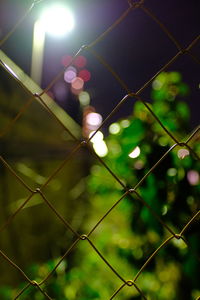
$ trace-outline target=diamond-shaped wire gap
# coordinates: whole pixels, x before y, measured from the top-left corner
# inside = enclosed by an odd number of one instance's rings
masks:
[[[166,157],[171,159],[172,163],[174,158],[173,167],[162,173],[163,164],[160,164],[158,168],[154,173],[154,168],[150,169],[150,170],[140,181],[135,187],[136,189],[142,185],[139,189],[141,195],[142,193],[143,198],[140,198],[139,194],[137,194],[139,200],[146,206],[144,209],[144,216],[148,217],[149,213],[153,214],[156,219],[166,228],[168,232],[174,233],[174,229],[172,229],[175,224],[175,232],[179,226],[179,222],[185,222],[184,218],[188,218],[197,211],[197,203],[195,204],[194,196],[198,198],[198,193],[197,188],[195,193],[195,190],[189,189],[189,192],[182,196],[182,190],[177,190],[175,181],[181,181],[182,183],[186,180],[185,175],[184,164],[180,162],[180,158],[177,158],[177,152],[173,153],[170,153],[170,157]],[[183,199],[181,208],[186,207],[188,212],[187,216],[184,214],[179,214],[178,207],[176,206],[177,202],[176,200],[180,200]],[[199,176],[198,169],[196,170],[192,170],[192,178],[195,177],[195,181],[189,183],[193,185],[198,185]],[[174,224],[171,224],[171,220],[169,217],[168,212],[171,212],[170,216],[173,215]],[[187,164],[191,162],[191,158],[188,158],[185,162],[187,168],[189,168]],[[157,180],[156,181],[156,185],[159,188],[154,189],[153,181]],[[186,150],[188,152],[186,149],[178,149],[178,153]],[[164,175],[165,179],[165,184],[162,184]],[[159,195],[154,193],[155,190],[159,192]],[[158,195],[162,201],[158,201]],[[168,161],[168,165],[170,168],[170,161]],[[192,196],[188,195],[191,191]],[[166,199],[165,203],[164,204],[163,199]],[[176,189],[174,193],[173,187]],[[176,218],[178,214],[180,218]],[[187,181],[185,186],[188,186]],[[187,203],[185,197],[183,196],[187,197]],[[196,166],[195,162],[192,163]],[[146,181],[145,185],[142,184]],[[162,214],[162,218],[160,219],[161,214]],[[173,181],[174,177],[176,179]],[[184,190],[185,183],[183,187]],[[166,181],[168,184],[166,185]]]
[[[75,231],[80,229],[85,219],[86,213],[88,208],[88,204],[86,190],[86,177],[89,171],[90,162],[87,151],[86,153],[81,149],[76,153],[73,154],[64,166],[55,174],[55,172],[52,174],[55,176],[50,175],[50,179],[46,179],[48,180],[41,186],[41,191],[44,196],[48,201],[47,205],[51,208],[51,205],[55,209],[57,213],[69,223]]]
[[[41,97],[44,93],[48,93],[53,86],[63,77],[64,73],[66,68],[71,65],[79,54],[84,50],[86,46],[84,45],[80,47],[79,50],[75,52],[75,53],[70,60],[70,62],[68,62],[67,67],[66,65],[64,69],[63,67],[57,74],[48,84],[45,88],[40,95]]]
[[[77,251],[71,256],[67,256],[63,262],[57,267],[54,273],[45,283],[45,289],[51,296],[56,298],[61,294],[63,298],[67,296],[67,299],[73,299],[74,295],[78,299],[84,295],[88,297],[91,297],[99,295],[100,299],[109,299],[109,291],[112,295],[114,289],[116,288],[115,284],[118,284],[122,281],[110,270],[109,266],[106,267],[102,261],[97,253],[88,245],[87,241],[83,242],[79,242]],[[80,265],[82,260],[87,260],[88,262],[87,267]],[[98,276],[98,269],[102,270],[104,276],[100,277]],[[41,269],[47,268],[49,264],[47,263],[40,266]],[[106,284],[108,287],[108,291],[102,289],[102,285]],[[109,283],[111,276],[114,276],[116,279]],[[59,295],[57,295],[57,289],[54,288],[55,284],[59,289]],[[86,248],[86,252],[82,253],[82,250]],[[89,280],[93,280],[91,285]],[[80,244],[84,244],[83,246]]]
[[[138,292],[139,292],[141,296],[142,295],[145,300],[146,298],[139,288],[138,287],[133,281],[129,280],[126,281],[117,271],[110,263],[106,258],[97,248],[91,240],[87,237],[86,238],[91,246],[92,246],[93,249],[96,253],[110,269],[111,270],[112,270],[114,274],[124,282],[123,286],[125,284],[129,286],[134,286]],[[112,295],[110,299],[113,299],[113,297]],[[116,294],[116,293],[117,292],[113,293]]]
[[[155,265],[154,272],[145,272],[146,267],[142,271],[136,281],[142,289],[147,296],[147,299],[158,299],[162,297],[167,300],[167,296],[170,295],[170,299],[184,298],[187,294],[187,298],[191,298],[192,293],[196,286],[198,286],[197,280],[194,280],[192,273],[188,268],[188,264],[192,261],[195,262],[194,269],[199,267],[198,266],[196,258],[190,250],[182,239],[176,239],[174,236],[169,243],[165,244],[163,248],[156,252],[154,257],[149,263],[149,267],[153,264]],[[187,281],[187,284],[185,284],[183,289],[183,282]]]
[[[141,98],[144,100],[148,100],[153,98],[156,106],[153,110],[157,117],[162,121],[165,112],[165,118],[170,120],[170,110],[173,110],[173,106],[177,106],[177,120],[171,118],[171,122],[174,121],[174,130],[177,125],[177,121],[181,117],[183,121],[180,125],[186,133],[199,124],[196,109],[198,105],[197,100],[198,99],[197,90],[199,83],[199,79],[197,75],[199,70],[199,65],[195,63],[187,53],[177,58],[170,67],[166,68],[167,74],[165,73],[160,74],[153,82],[153,89],[149,87],[141,92]],[[169,110],[165,111],[165,108],[163,104],[167,104]],[[191,116],[186,106],[189,106],[191,112]],[[158,102],[161,102],[160,111],[158,107]],[[165,126],[169,129],[172,126]],[[168,85],[168,92],[166,89]],[[166,121],[165,120],[164,125],[166,125]],[[185,118],[185,123],[183,122]]]
[[[144,100],[140,97],[138,95],[145,90],[146,93],[146,89],[160,72],[168,68],[182,53],[180,52],[172,58],[166,65],[162,67],[160,71],[158,72],[147,82],[137,91],[135,97],[141,101],[143,102],[143,103],[163,128],[170,137],[176,142],[177,142],[177,140],[164,125],[159,119],[158,117],[153,111],[148,104],[144,102]],[[125,89],[127,93],[131,93],[126,85],[116,73],[110,65],[95,53],[91,50],[92,52],[109,71],[117,80],[121,86]],[[173,90],[173,96],[172,94],[172,88],[171,91],[171,95],[169,91],[168,93],[167,98],[171,97],[170,99],[173,100],[172,95],[174,99],[177,94],[183,95],[181,94],[187,94],[187,86],[182,83],[183,84],[179,84],[180,86],[180,91],[178,90],[179,86],[174,88]],[[112,112],[110,118],[111,118],[114,113],[114,110],[118,110],[121,106],[120,102]],[[126,102],[127,99],[123,99],[122,103],[123,102]],[[175,88],[176,88],[177,93],[174,94]],[[170,85],[173,87],[173,84]],[[131,95],[134,96],[134,95],[135,94]],[[177,73],[172,73],[175,74]],[[178,81],[177,84],[178,86]]]
[[[133,171],[140,172],[141,169],[146,170],[147,160],[147,154],[153,152],[153,147],[157,145],[158,143],[158,138],[157,133],[154,133],[153,126],[155,122],[151,117],[151,114],[145,112],[141,114],[135,110],[135,117],[123,120],[117,123],[111,125],[110,129],[113,134],[106,140],[108,153],[106,157],[102,158],[98,156],[98,150],[101,150],[101,144],[97,143],[95,151],[88,145],[89,150],[97,160],[99,160],[100,164],[104,166],[121,185],[124,188],[128,187],[132,187],[137,184],[138,180]],[[92,139],[92,142],[94,138],[94,147],[95,145],[95,141],[98,137],[98,131]],[[155,145],[153,143],[152,148],[147,144],[149,143],[152,144],[152,139],[155,139]],[[161,146],[156,146],[160,148],[161,153],[164,153],[165,149]],[[137,110],[141,111],[141,107],[137,106]],[[156,164],[156,159],[152,161]],[[168,135],[166,138],[168,144]],[[143,119],[146,120],[145,124]],[[171,146],[173,147],[177,145]]]
[[[119,25],[118,30],[111,33],[99,44],[94,48],[104,59],[104,60],[110,64],[113,68],[132,90],[136,90],[140,88],[142,84],[158,70],[177,53],[177,50],[165,34],[160,30],[158,26],[151,21],[141,10],[137,10],[127,16],[124,22]],[[159,42],[156,54],[153,46],[152,48],[152,42],[157,43],[157,39]],[[131,46],[133,55],[130,58],[130,48]],[[131,26],[133,29],[131,32],[126,29]],[[127,33],[128,37],[124,37],[124,33]],[[140,23],[145,23],[145,27]],[[115,51],[115,55],[113,55],[113,51]],[[153,60],[154,64],[150,64]],[[135,18],[132,17],[134,13]],[[121,61],[118,60],[120,56]],[[169,50],[166,52],[166,48]]]
[[[8,82],[10,88],[9,90],[10,92],[3,90],[3,86],[1,89],[1,98],[0,102],[1,108],[1,114],[0,133],[0,137],[2,140],[2,136],[4,136],[17,121],[21,116],[28,108],[31,103],[35,99],[32,97],[28,99],[27,100],[27,95],[19,86],[15,84],[8,74],[0,69],[2,76],[6,82]],[[8,99],[9,97],[9,101],[8,103]]]
[[[182,48],[181,44],[178,41],[173,34],[169,30],[164,23],[160,21],[158,17],[154,14],[154,12],[150,10],[150,9],[143,5],[141,7],[144,12],[155,22],[168,37],[174,44],[177,48],[179,50],[183,49]]]
[[[108,27],[108,28],[101,36],[101,34],[92,42],[87,46],[88,45],[85,45],[81,46],[81,47],[73,57],[72,61],[70,62],[72,63],[76,56],[80,54],[83,50],[89,47],[91,47],[95,44],[97,43],[106,35],[111,31],[113,30],[116,25],[119,25],[117,24],[123,21],[123,20],[130,11],[134,9],[134,7],[130,8],[128,8],[117,20],[114,26]],[[63,75],[64,71],[60,71],[55,77],[48,85],[45,89],[44,92],[50,91],[49,90],[60,78]],[[108,7],[108,5],[106,5],[105,8],[106,10]],[[83,32],[83,37],[85,33],[86,32]],[[88,40],[87,36],[85,39],[86,40]],[[101,27],[102,25],[102,21],[100,25]],[[99,8],[98,10],[98,15],[99,13]],[[97,23],[96,17],[95,20]],[[91,13],[92,15],[95,13]],[[87,8],[90,9],[90,8],[91,7]],[[103,26],[105,26],[104,23]],[[87,3],[86,4],[87,6]],[[117,7],[116,8],[117,10]]]
[[[33,196],[32,201],[39,202],[40,204],[29,207],[25,207],[15,218],[9,226],[1,234],[1,249],[24,270],[27,270],[30,266],[30,262],[33,267],[41,264],[51,259],[52,260],[63,255],[71,245],[74,239],[74,234],[69,233],[68,226],[63,223],[55,214],[51,208],[50,210],[45,203],[40,203],[39,194],[38,193]],[[31,278],[41,281],[49,274],[49,270],[45,270],[38,278],[33,278],[34,274],[30,272]],[[14,230],[14,238],[12,235]],[[13,242],[15,246],[13,249]],[[2,274],[2,281],[4,278]]]
[[[39,103],[35,100],[30,106],[28,110],[21,117],[5,136],[1,140],[1,142],[4,146],[5,157],[9,163],[12,159],[12,165],[25,182],[34,188],[45,183],[48,177],[72,149],[74,147],[75,143],[67,132],[56,122],[52,122],[47,111],[43,109]],[[46,135],[46,132],[51,132],[51,134]]]
[[[45,290],[49,293],[53,294],[58,290],[54,288],[54,282],[57,278],[58,279],[60,283],[66,280],[65,275],[67,266],[67,260],[71,260],[73,256],[71,253],[74,249],[79,241],[80,241],[80,237],[73,242],[73,243],[67,250],[62,257],[58,257],[54,259],[47,261],[44,262],[39,265],[33,265],[29,266],[28,271],[31,275],[37,278],[37,287],[40,287]],[[25,292],[31,296],[36,296],[37,292],[35,292],[37,291],[32,289],[32,295],[30,292],[30,284],[22,284],[23,288],[21,286],[19,289],[15,299],[16,299],[27,290],[27,292]],[[40,277],[44,276],[42,279]]]
[[[146,82],[143,85],[136,93],[137,95],[141,94],[142,91],[154,80],[157,75],[163,71],[164,71],[168,68],[181,56],[189,51],[189,53],[191,49],[195,47],[198,42],[199,42],[200,36],[198,36],[193,40],[192,40],[188,46],[184,49],[183,50],[176,53],[176,55],[171,58],[166,64],[162,66],[160,70],[156,73]],[[192,60],[195,61],[195,59]]]
[[[100,212],[100,216],[96,220],[97,223],[92,225],[88,234],[90,235],[103,220],[114,208],[121,201],[122,201],[125,196],[129,193],[135,192],[135,189],[129,189],[125,188],[126,192],[124,193],[121,189],[123,186],[123,181],[120,182],[116,176],[111,173],[112,177],[108,177],[108,173],[105,172],[105,165],[103,164],[100,166],[94,166],[92,169],[92,175],[89,182],[89,188],[91,192],[91,198],[95,197],[95,195],[99,195],[103,197],[104,196],[108,193],[108,198],[110,198],[109,193],[113,193],[116,197],[115,201],[113,201],[112,205],[109,203],[106,211]],[[137,194],[138,200],[144,205],[146,210],[156,218],[163,226],[172,234],[174,233],[170,227],[165,224],[156,213],[152,207],[146,202]],[[167,152],[166,151],[159,161],[155,163],[151,169],[147,172],[143,171],[145,173],[142,177],[135,186],[135,188],[138,188],[149,175],[157,166],[169,153],[177,145],[173,145]],[[135,168],[135,177],[137,178],[138,174],[137,173],[137,168]],[[121,185],[118,187],[114,185],[117,182]],[[129,187],[131,184],[131,182],[128,182]],[[121,193],[121,198],[119,199],[120,195]],[[113,180],[116,179],[116,182]],[[133,200],[135,200],[133,196]]]
[[[1,47],[6,43],[8,39],[12,37],[19,28],[22,29],[23,29],[23,27],[21,28],[20,27],[23,22],[27,16],[31,13],[31,11],[36,3],[35,1],[32,1],[32,3],[28,5],[27,9],[26,9],[23,14],[20,10],[19,12],[20,6],[12,7],[12,11],[13,9],[15,11],[15,15],[11,15],[13,16],[8,18],[9,13],[10,13],[9,9],[10,9],[9,5],[8,5],[7,9],[4,2],[4,6],[2,6],[5,10],[3,13],[4,16],[7,16],[7,20],[5,21],[12,20],[13,22],[13,23],[10,27],[11,28],[5,28],[5,32],[3,37],[0,41],[0,47]],[[3,22],[3,26],[8,25],[8,22]],[[16,22],[15,20],[13,21],[13,17],[14,18],[16,18]],[[12,4],[14,4],[13,2]]]
[[[1,286],[0,291],[0,295],[1,299],[4,299],[4,289],[5,289],[9,290],[10,298],[11,299],[15,298],[14,297],[15,292],[13,290],[18,287],[19,283],[21,280],[25,281],[25,278],[21,276],[19,272],[8,262],[1,257],[3,256],[0,256],[1,273],[0,284]]]
[[[177,146],[172,149],[157,167],[150,172],[148,176],[144,175],[141,181],[136,186],[139,190],[139,194],[141,195],[145,202],[149,204],[159,216],[162,216],[162,219],[169,227],[174,226],[175,230],[180,229],[180,224],[184,224],[189,217],[197,212],[198,208],[197,200],[199,196],[198,186],[200,178],[199,177],[200,163],[194,159],[186,147]],[[154,161],[154,152],[148,154],[148,161]],[[156,153],[158,153],[159,149],[158,147]],[[148,210],[147,208],[146,208],[146,215]]]
[[[0,216],[1,214],[0,221],[0,231],[1,231],[11,222],[14,215],[20,211],[25,202],[26,200],[26,202],[30,201],[32,194],[31,189],[23,182],[21,180],[13,171],[4,159],[2,163],[2,159],[1,157],[0,164],[1,175],[0,186],[1,192],[0,196],[2,205]]]
[[[106,259],[117,271],[123,278],[132,278],[138,272],[140,268],[145,262],[149,255],[160,245],[161,241],[160,241],[163,229],[161,224],[154,222],[154,216],[149,216],[148,220],[143,219],[143,204],[132,198],[127,196],[110,212],[92,233],[90,238],[95,244],[98,249]],[[111,191],[108,197],[102,197],[97,194],[92,196],[92,203],[90,211],[91,216],[88,217],[88,225],[94,222],[94,215],[104,211],[105,207],[110,206],[106,203],[111,202],[110,207],[113,201],[109,200],[112,196]],[[166,232],[162,235],[167,236]]]
[[[25,96],[27,92],[30,98],[30,95],[40,101],[40,105],[46,109],[54,119],[60,126],[62,128],[69,134],[72,139],[76,140],[80,135],[80,128],[61,108],[43,91],[41,89],[35,82],[16,65],[6,54],[1,51],[2,62],[2,66],[7,72],[4,74],[3,72],[4,77],[3,77],[9,86],[15,85],[16,91]],[[13,126],[13,124],[19,116],[18,114],[11,122]],[[13,78],[16,81],[13,85]],[[20,91],[19,85],[22,89]],[[36,100],[33,102],[37,102]]]
[[[144,104],[152,114],[156,120],[160,123],[167,133],[167,130],[150,108],[143,100],[143,99],[138,96],[144,90],[148,87],[159,73],[163,71],[173,63],[173,62],[183,53],[179,52],[169,61],[156,73],[146,82],[144,84],[140,89],[136,92],[135,97],[144,103]],[[134,97],[134,94],[132,94],[126,84],[122,79],[106,61],[100,56],[95,52],[92,50],[90,50],[93,54],[100,62],[112,75],[117,81],[119,84],[130,96]],[[129,113],[130,115],[130,105],[131,104],[126,101],[128,97],[124,97],[115,107],[107,118],[111,120],[112,115],[116,112],[121,108],[122,103],[126,103],[127,108],[128,107]],[[172,139],[177,142],[177,140],[171,135]],[[123,108],[126,112],[127,115],[127,109]],[[119,116],[122,116],[121,110]],[[168,130],[168,134],[170,135],[170,133]]]
[[[186,2],[166,2],[161,6],[157,5],[156,1],[152,2],[146,1],[143,6],[152,12],[167,29],[172,33],[174,37],[179,43],[185,47],[189,41],[199,34],[198,25],[199,21],[198,12],[197,14],[198,9],[194,5],[190,5]],[[186,19],[190,19],[191,17],[191,22],[186,22]],[[149,16],[148,16],[152,22],[156,22]],[[179,14],[180,8],[183,13]],[[160,27],[159,24],[155,24],[155,26]],[[168,17],[170,12],[170,18]]]
[[[162,123],[156,115],[151,109],[149,105],[146,103],[145,103],[143,99],[139,97],[137,97],[139,100],[143,102],[143,103],[148,109],[154,117],[160,124],[163,128],[171,137],[175,142],[177,142],[176,138],[172,135]],[[144,84],[142,88],[135,93],[137,94],[136,96],[145,90],[153,80],[155,78],[155,74],[149,81]],[[186,94],[187,92],[187,88],[184,84],[180,84],[180,90],[179,92],[177,88],[176,90],[177,90],[179,94]],[[164,70],[171,64],[176,60],[181,53],[178,54],[159,71]],[[108,67],[106,62],[103,62],[103,63],[108,69],[111,73],[114,72],[114,76],[118,76],[114,71],[108,64]],[[187,113],[187,112],[186,108],[181,108],[184,106],[182,105],[179,105],[180,110],[180,108],[183,114],[184,111],[182,110],[186,110],[186,115]],[[117,79],[122,86],[123,87],[124,82],[120,83],[122,79]],[[172,97],[177,96],[175,95],[171,95]],[[127,89],[125,86],[125,90]],[[189,45],[188,50],[190,47]],[[195,41],[192,42],[195,43]],[[158,71],[157,75],[159,73]],[[129,92],[128,89],[127,92]],[[101,57],[100,60],[101,62]],[[169,94],[168,96],[170,96]],[[179,86],[178,87],[179,89]]]
[[[98,44],[98,43],[102,41],[116,28],[124,21],[131,12],[133,10],[139,7],[140,6],[142,1],[137,2],[139,3],[134,3],[127,8],[128,7],[124,7],[124,3],[122,3],[122,5],[118,7],[116,7],[116,13],[120,8],[120,16],[114,20],[113,21],[111,26],[108,25],[106,29],[94,40],[87,46],[92,47],[93,47]],[[122,13],[121,10],[121,6],[122,8]],[[128,5],[128,0],[127,3]],[[106,11],[104,14],[105,15]],[[123,8],[122,6],[123,4]],[[107,9],[107,6],[106,7]],[[109,19],[110,21],[110,18]]]
[[[182,53],[180,51],[178,54],[169,61],[166,65],[162,67],[160,71],[158,72],[136,92],[135,97],[141,101],[142,101],[145,106],[154,117],[160,125],[171,138],[173,140],[176,142],[178,142],[177,140],[171,133],[162,123],[156,115],[148,104],[144,102],[144,101],[141,97],[137,96],[146,89],[149,85],[156,77],[160,72],[164,70],[172,64]],[[103,62],[101,57],[99,58],[102,63],[113,75],[118,81],[123,88],[129,93],[129,91],[127,87],[126,87],[121,79],[109,65],[104,60]],[[107,117],[107,119],[111,118],[115,111],[117,111],[121,105],[123,104],[121,103],[126,101],[126,97],[124,97],[121,101],[110,114],[111,115]],[[130,94],[130,96],[134,96],[134,94]],[[192,44],[188,47],[188,49],[190,48]],[[195,41],[192,42],[195,43]],[[106,120],[103,121],[106,122]]]
[[[53,297],[57,297],[53,299],[57,299],[60,295],[61,293],[64,297],[65,291],[64,289],[63,291],[63,285],[64,287],[67,283],[66,272],[68,271],[68,267],[71,268],[71,263],[69,262],[73,261],[75,248],[77,244],[80,240],[80,238],[77,238],[71,245],[67,250],[62,257],[58,257],[54,259],[49,260],[37,265],[33,265],[29,267],[29,272],[35,276],[38,280],[37,282],[37,286],[40,287]],[[24,286],[21,290],[20,288],[17,295],[23,294],[24,290],[29,289],[29,284]],[[32,294],[31,295],[29,291],[26,291],[30,294],[28,295],[33,297],[36,296],[36,290],[32,290]],[[41,278],[42,276],[45,276],[41,279]],[[54,288],[57,286],[59,288]]]
[[[164,159],[168,157],[169,154],[173,149],[174,148],[178,146],[176,144],[174,145],[164,153],[158,161],[155,158],[155,164],[150,168],[148,172],[143,171],[144,173],[142,177],[137,183],[134,188],[138,188],[143,182],[147,177],[147,182],[152,179],[153,176],[150,176],[151,174],[154,170]],[[159,216],[160,215],[161,215],[161,211],[158,215],[154,209],[153,210],[150,204],[149,205],[147,199],[145,199],[145,202],[142,198],[142,202],[145,206],[144,211],[146,210],[147,211],[143,213],[145,214],[152,213],[157,219],[167,230],[173,234],[173,232],[167,224],[163,223]],[[106,164],[101,160],[102,165],[108,169],[108,170],[119,183],[123,186],[123,182],[121,180],[121,183],[114,173],[107,168]],[[151,155],[151,150],[146,153],[146,154],[148,158],[149,152]],[[185,149],[180,149],[180,151],[185,151],[189,152]],[[140,168],[136,167],[135,169],[137,169],[141,170],[141,165],[140,163]],[[131,185],[130,181],[127,185],[131,186]],[[151,161],[153,161],[153,157],[151,157]],[[166,204],[164,207],[165,211],[166,209]],[[152,192],[151,194],[150,193],[152,199]],[[156,152],[157,153],[158,152],[158,148]],[[153,184],[152,186],[152,191],[153,189]],[[159,148],[163,151],[163,149]],[[99,169],[101,169],[100,166]],[[136,170],[135,170],[136,172],[138,171]],[[181,158],[180,156],[179,159]]]
[[[124,88],[120,86],[116,80],[111,73],[107,71],[105,67],[90,53],[90,48],[87,52],[88,60],[90,67],[90,71],[92,75],[90,82],[88,84],[88,91],[91,96],[91,105],[95,108],[96,112],[101,114],[104,119],[109,115],[124,96]],[[123,111],[118,108],[118,112],[116,109],[115,115],[119,118],[122,114],[126,115],[131,113],[129,112],[132,111],[132,105],[129,103],[125,104],[125,108],[123,108]],[[108,99],[106,106],[102,106],[102,99]],[[108,128],[104,126],[106,132]],[[107,123],[109,123],[113,120],[112,119]],[[126,102],[128,101],[123,101]]]
[[[32,282],[28,284],[22,283],[18,290],[17,294],[15,295],[15,299],[17,299],[23,294],[29,294],[30,297],[30,287],[32,286],[36,286],[42,293],[48,297],[48,294],[42,290],[44,283],[46,283],[49,279],[50,277],[50,281],[54,280],[56,279],[51,277],[54,276],[59,277],[59,280],[62,280],[62,277],[65,272],[66,266],[66,256],[68,259],[68,257],[70,253],[74,248],[79,241],[81,239],[79,238],[75,240],[75,241],[64,254],[62,257],[58,257],[54,259],[45,262],[39,265],[34,264],[30,266],[29,265],[28,272],[33,276],[38,279],[38,283],[37,281],[32,281]],[[35,289],[32,294],[32,297],[37,294]],[[42,279],[41,281],[41,276],[46,276]],[[52,293],[55,289],[53,287]],[[45,269],[46,271],[47,274],[45,274]],[[46,285],[45,288],[46,290]]]
[[[66,263],[65,276],[54,278],[54,282],[61,285],[60,288],[63,296],[70,300],[75,298],[79,299],[82,297],[88,298],[97,297],[100,299],[109,299],[110,296],[116,288],[122,281],[117,277],[109,267],[105,265],[105,264],[93,248],[89,244],[87,240],[78,243],[74,256],[70,259],[66,259]],[[107,288],[103,290],[102,286],[106,286]],[[53,283],[48,280],[47,285],[49,281],[53,286]],[[113,276],[115,280],[111,280]],[[54,295],[55,299],[56,297],[55,293]],[[81,263],[84,262],[84,264]]]

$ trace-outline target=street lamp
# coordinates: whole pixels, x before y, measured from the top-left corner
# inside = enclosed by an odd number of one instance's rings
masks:
[[[54,4],[43,11],[39,19],[35,22],[34,27],[33,37],[32,56],[31,73],[31,77],[34,81],[40,85],[41,83],[42,76],[43,56],[45,40],[45,33],[49,33],[55,37],[61,37],[67,34],[73,29],[74,25],[74,19],[72,14],[69,9],[62,5]]]

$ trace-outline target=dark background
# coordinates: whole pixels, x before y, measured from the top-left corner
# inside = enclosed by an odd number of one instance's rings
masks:
[[[178,52],[177,48],[156,23],[139,8],[131,12],[124,21],[120,24],[99,43],[94,48],[114,69],[126,83],[131,90],[135,92]],[[45,88],[62,68],[61,60],[63,55],[74,55],[82,45],[91,43],[117,19],[128,7],[128,3],[124,0],[90,0],[64,1],[73,11],[75,18],[75,28],[68,36],[59,39],[46,36],[42,87]],[[177,40],[183,47],[187,47],[199,34],[199,16],[200,2],[196,0],[187,1],[177,0],[160,1],[156,0],[150,0],[143,2],[170,31]],[[91,73],[91,80],[85,84],[85,89],[91,95],[91,104],[104,118],[114,107],[126,93],[107,70],[88,51],[83,51],[81,55],[87,57],[87,67]],[[32,39],[33,25],[43,7],[55,1],[43,1],[39,2],[9,40],[4,44],[2,48],[10,58],[14,60],[24,71],[30,74]],[[198,125],[199,117],[199,66],[189,55],[181,55],[168,69],[182,72],[183,79],[190,87],[190,94],[187,100],[191,110],[191,127],[188,132]],[[2,37],[7,33],[30,5],[31,1],[0,0],[0,33]],[[78,102],[69,90],[65,99],[55,99],[76,121],[81,122],[81,115]],[[129,99],[110,121],[132,114],[133,99]],[[150,87],[142,93],[143,100],[150,101]],[[200,42],[191,50],[194,55],[199,56]]]

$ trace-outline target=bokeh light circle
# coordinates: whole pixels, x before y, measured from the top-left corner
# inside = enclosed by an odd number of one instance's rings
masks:
[[[78,76],[84,80],[84,82],[85,82],[89,81],[91,77],[91,73],[86,69],[81,70],[78,74]]]
[[[90,101],[90,96],[88,92],[84,91],[82,91],[79,95],[79,99],[80,103],[84,106],[89,105]]]
[[[179,149],[177,154],[178,156],[178,158],[183,159],[189,155],[190,153],[188,149]]]
[[[74,63],[73,63],[76,67],[81,68],[85,67],[85,66],[87,62],[86,58],[83,56],[79,56],[75,58]]]
[[[135,158],[139,156],[141,151],[139,147],[137,145],[133,150],[128,156],[131,158]]]
[[[69,64],[70,64],[72,60],[72,56],[68,55],[64,55],[61,60],[62,65],[66,66],[65,67],[69,66]]]
[[[108,149],[106,144],[105,141],[102,140],[98,142],[93,144],[93,147],[98,156],[103,157],[105,157],[108,153]]]
[[[188,182],[192,185],[197,185],[199,182],[200,178],[199,173],[195,170],[191,170],[187,172],[187,176]]]
[[[102,122],[102,116],[100,114],[93,112],[92,112],[88,114],[86,118],[87,125],[88,124],[92,126],[100,126]]]
[[[120,125],[117,123],[112,123],[109,127],[109,132],[112,134],[118,134],[120,131]]]
[[[73,94],[77,96],[79,96],[79,94],[83,91],[82,87],[81,89],[74,89],[71,85],[71,90],[72,94]]]
[[[71,83],[76,77],[77,76],[77,72],[76,68],[75,68],[71,66],[67,68],[64,74],[64,79],[67,83]]]
[[[89,138],[91,138],[91,141],[92,143],[96,143],[103,140],[104,136],[102,132],[101,131],[97,131],[95,134],[95,131],[91,131],[89,135]]]
[[[77,90],[81,90],[83,88],[84,84],[84,83],[83,79],[79,77],[75,77],[72,81],[71,84],[73,89]]]

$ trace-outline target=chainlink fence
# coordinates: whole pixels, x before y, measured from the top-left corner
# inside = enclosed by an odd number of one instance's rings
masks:
[[[8,254],[0,250],[0,255],[6,264],[17,270],[18,274],[27,282],[26,286],[21,289],[14,299],[18,299],[32,287],[39,290],[45,299],[52,299],[50,295],[45,291],[45,285],[53,275],[61,264],[68,256],[72,251],[76,251],[76,248],[79,243],[87,243],[90,250],[94,252],[107,267],[111,270],[114,278],[116,275],[122,284],[110,295],[110,299],[120,298],[120,292],[126,287],[137,290],[142,299],[148,299],[138,283],[138,279],[142,274],[146,267],[151,262],[161,249],[165,248],[172,240],[183,240],[187,245],[189,250],[190,244],[184,236],[184,234],[199,217],[200,211],[198,211],[188,219],[185,224],[180,224],[180,229],[178,232],[168,226],[154,210],[154,208],[143,199],[138,190],[145,180],[165,159],[173,149],[180,146],[190,151],[193,160],[199,160],[198,154],[194,150],[191,142],[195,136],[197,136],[200,128],[198,127],[188,136],[180,140],[160,121],[159,116],[152,110],[151,105],[146,102],[141,96],[142,91],[149,87],[158,74],[164,71],[182,56],[188,56],[193,60],[195,64],[199,64],[199,60],[192,52],[193,47],[199,42],[200,36],[197,36],[190,44],[183,48],[177,40],[164,24],[155,14],[146,7],[144,0],[138,1],[133,1],[129,0],[127,4],[127,10],[108,28],[90,44],[82,46],[73,57],[69,66],[80,53],[85,52],[92,56],[102,64],[115,79],[124,91],[125,95],[103,121],[100,127],[88,138],[80,138],[68,127],[68,123],[57,115],[52,107],[46,99],[46,94],[50,89],[63,75],[65,70],[62,70],[49,84],[44,90],[36,90],[32,87],[27,87],[21,79],[7,65],[3,59],[1,61],[1,67],[6,70],[10,78],[14,79],[20,88],[25,90],[28,99],[18,110],[17,114],[13,115],[9,121],[0,128],[0,133],[1,139],[14,128],[22,117],[26,116],[27,112],[32,106],[34,102],[41,104],[41,108],[46,109],[50,121],[53,126],[59,125],[66,133],[70,137],[71,143],[67,155],[63,150],[63,158],[61,162],[57,162],[53,169],[49,171],[48,175],[42,183],[33,188],[31,184],[22,178],[5,157],[0,157],[1,163],[4,168],[10,174],[11,182],[17,182],[26,192],[26,196],[22,203],[16,207],[4,222],[1,221],[0,233],[1,233],[10,227],[17,216],[23,213],[24,207],[28,206],[36,195],[50,210],[57,219],[63,228],[70,231],[74,238],[72,242],[67,248],[61,259],[57,263],[51,271],[39,282],[27,276],[24,270],[10,258]],[[126,173],[122,179],[105,163],[104,159],[98,156],[92,148],[90,141],[101,128],[109,122],[112,117],[117,113],[130,98],[138,100],[142,103],[151,115],[162,128],[166,136],[170,137],[173,144],[164,154],[146,173],[144,177],[140,179],[135,186],[127,187],[125,183],[126,179]],[[98,54],[95,50],[100,42],[122,23],[127,16],[133,13],[134,10],[141,10],[144,14],[148,15],[165,34],[171,42],[175,45],[177,52],[170,60],[136,91],[130,90],[127,85],[103,57]],[[64,216],[48,198],[50,195],[46,190],[58,174],[63,172],[72,159],[77,157],[83,149],[101,164],[120,185],[124,192],[121,198],[116,201],[96,223],[88,232],[81,234],[75,229],[69,218]],[[165,240],[160,242],[160,246],[148,257],[135,276],[131,279],[124,278],[117,270],[100,250],[96,247],[91,238],[91,236],[104,221],[108,216],[128,195],[134,200],[139,200],[149,211],[152,215],[169,234],[169,237]],[[1,40],[0,45],[3,46],[20,25],[40,1],[34,1],[30,8],[7,35]],[[46,127],[46,135],[49,135],[49,131]],[[24,147],[20,143],[16,146]],[[12,140],[12,134],[9,138]],[[86,205],[85,209],[89,209]],[[42,228],[37,229],[42,231]]]

